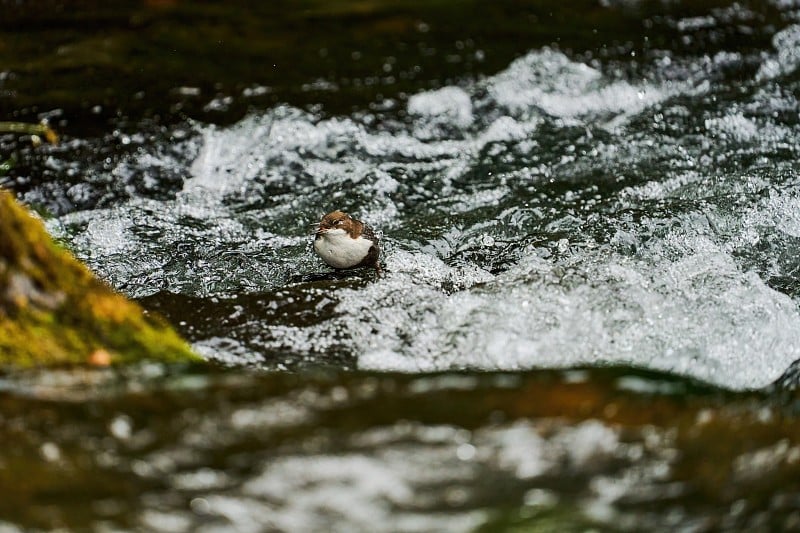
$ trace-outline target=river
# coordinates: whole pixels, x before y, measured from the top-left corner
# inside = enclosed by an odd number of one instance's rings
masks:
[[[412,15],[390,2],[332,14],[312,1],[306,18],[332,32],[340,20],[359,23],[346,63],[375,60],[375,68],[336,66],[343,51],[315,44],[319,71],[304,58],[295,73],[256,83],[246,78],[245,58],[229,59],[240,86],[226,79],[209,91],[204,78],[215,71],[165,73],[164,102],[124,103],[116,87],[109,98],[50,113],[67,126],[63,145],[35,150],[17,146],[23,162],[0,182],[46,213],[47,229],[110,285],[166,317],[216,369],[146,366],[123,371],[29,373],[5,377],[4,441],[22,435],[23,451],[0,454],[9,484],[32,470],[30,487],[3,504],[9,527],[170,530],[307,531],[687,530],[773,530],[800,527],[800,431],[797,423],[795,362],[800,360],[798,151],[800,144],[800,7],[793,2],[719,3],[607,2],[586,9],[597,32],[558,11],[498,15],[509,35],[470,22],[456,39],[438,7]],[[311,251],[309,227],[332,209],[344,209],[372,225],[382,237],[384,273],[333,274]],[[147,25],[187,31],[166,12]],[[121,43],[88,44],[113,57]]]

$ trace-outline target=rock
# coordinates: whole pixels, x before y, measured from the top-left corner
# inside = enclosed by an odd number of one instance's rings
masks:
[[[189,361],[199,359],[188,346],[163,320],[145,313],[141,307],[114,292],[67,252],[52,241],[40,222],[19,205],[8,192],[0,191],[0,366],[30,366],[76,364],[104,365],[149,359],[163,361]]]

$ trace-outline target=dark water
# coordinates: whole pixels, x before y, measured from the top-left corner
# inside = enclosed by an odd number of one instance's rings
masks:
[[[0,511],[10,532],[16,524],[29,528],[172,531],[494,531],[789,530],[796,528],[800,453],[797,419],[763,395],[731,395],[659,375],[618,370],[413,375],[349,373],[209,373],[149,366],[118,374],[103,372],[19,376],[3,382],[1,436],[15,445],[3,447]]]
[[[778,2],[603,2],[571,7],[437,2],[430,6],[374,2],[240,8],[178,3],[131,4],[112,13],[97,5],[46,16],[11,7],[3,35],[20,38],[2,80],[2,107],[19,120],[44,114],[65,131],[62,145],[31,150],[20,137],[3,137],[3,155],[14,163],[0,182],[48,215],[48,229],[111,285],[167,317],[204,356],[229,370],[140,368],[118,373],[44,373],[6,378],[1,433],[24,444],[0,456],[4,486],[31,480],[2,506],[10,527],[175,530],[298,531],[644,530],[780,530],[800,527],[800,459],[794,362],[800,360],[798,145],[800,138],[800,5]],[[308,225],[333,208],[347,209],[382,232],[386,273],[331,277],[309,248]],[[37,94],[29,80],[37,73],[52,81]]]

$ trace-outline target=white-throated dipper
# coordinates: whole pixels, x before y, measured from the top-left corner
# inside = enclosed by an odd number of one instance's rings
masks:
[[[313,246],[316,253],[330,266],[336,269],[352,269],[364,267],[373,267],[379,274],[381,271],[379,260],[379,246],[378,239],[372,229],[362,222],[353,218],[340,210],[336,210],[325,215],[316,228]]]

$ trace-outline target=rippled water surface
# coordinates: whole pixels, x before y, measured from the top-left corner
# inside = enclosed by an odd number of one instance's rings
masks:
[[[800,523],[797,508],[800,450],[797,420],[756,396],[727,396],[664,376],[615,371],[409,375],[349,373],[311,374],[175,371],[149,366],[118,373],[96,371],[86,374],[54,372],[3,380],[1,437],[16,446],[0,449],[1,526],[13,532],[17,523],[27,528],[171,531],[575,531],[708,530],[775,531],[795,529]]]
[[[91,437],[82,447],[108,479],[112,494],[62,521],[80,525],[87,515],[118,525],[162,530],[313,531],[490,531],[529,527],[688,530],[800,528],[800,487],[789,476],[800,464],[796,415],[774,410],[775,391],[730,400],[721,391],[763,390],[784,375],[786,388],[797,387],[791,364],[800,359],[800,163],[800,7],[791,1],[724,5],[684,15],[642,15],[642,28],[669,27],[674,49],[651,46],[642,58],[611,37],[596,51],[564,49],[556,42],[523,50],[498,70],[460,77],[353,105],[351,112],[285,102],[253,107],[232,123],[193,119],[118,130],[101,138],[69,138],[30,164],[53,180],[27,183],[21,173],[5,178],[22,199],[48,210],[47,228],[112,286],[167,317],[205,358],[239,369],[223,375],[146,369],[140,378],[154,398],[140,402],[98,377],[99,408],[76,416]],[[325,211],[343,209],[372,225],[382,236],[384,271],[335,275],[311,252],[309,228]],[[52,376],[6,386],[13,391],[44,390],[34,413],[45,424],[44,404],[55,401],[52,416],[66,424],[74,407],[47,391],[73,390]],[[727,449],[720,459],[726,477],[703,481],[704,448],[721,434],[732,443],[751,435],[750,447]],[[30,437],[33,452],[56,464],[77,437],[62,428],[55,438]],[[478,61],[488,52],[463,40],[451,62]],[[601,2],[631,17],[657,8],[637,2]],[[308,91],[343,91],[341,80],[321,77]],[[112,487],[127,471],[137,480],[132,493]],[[669,421],[644,419],[621,411],[663,413]],[[763,499],[748,495],[753,486],[773,487]],[[35,522],[45,507],[13,519]],[[588,396],[585,412],[569,401]]]

